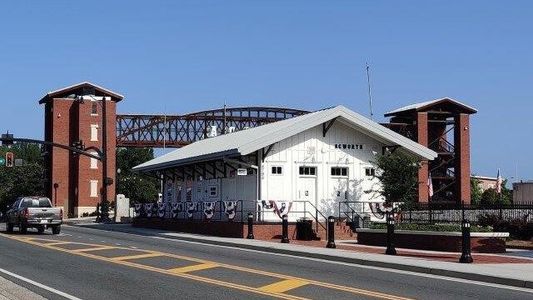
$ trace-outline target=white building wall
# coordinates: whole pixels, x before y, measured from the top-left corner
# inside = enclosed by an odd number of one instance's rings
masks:
[[[328,131],[325,138],[321,125],[279,142],[274,145],[262,164],[262,187],[261,200],[291,201],[308,201],[315,205],[325,216],[338,215],[338,204],[343,201],[374,202],[382,202],[382,198],[372,191],[380,188],[377,180],[365,175],[365,168],[374,168],[372,161],[376,159],[375,154],[381,153],[383,144],[360,132],[337,121],[336,121]],[[331,167],[348,168],[347,176],[331,176]],[[300,175],[298,169],[303,166],[316,168],[316,175]],[[358,211],[369,211],[368,206],[354,204],[353,207]],[[303,203],[293,203],[292,211],[303,210]],[[282,174],[272,174],[272,167],[282,167]],[[313,210],[307,204],[307,211]]]

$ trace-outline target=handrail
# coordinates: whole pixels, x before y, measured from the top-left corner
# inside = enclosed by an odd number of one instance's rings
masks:
[[[354,210],[355,209],[349,205],[352,204],[363,204],[366,202],[354,201],[341,201],[343,202],[339,202],[339,219],[341,218],[343,213],[346,216],[352,224],[354,223],[355,219],[354,213],[356,215],[359,221],[364,221],[364,217],[358,212]],[[350,210],[346,211],[342,209],[342,205],[343,205]]]

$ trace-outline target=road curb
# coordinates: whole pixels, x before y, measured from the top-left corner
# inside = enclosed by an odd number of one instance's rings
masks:
[[[415,266],[404,264],[378,261],[346,257],[295,250],[274,248],[263,246],[236,243],[227,241],[218,241],[207,239],[188,237],[184,237],[164,235],[160,237],[176,240],[201,243],[206,244],[267,252],[319,259],[338,262],[355,264],[359,265],[384,268],[442,276],[476,281],[495,284],[524,288],[533,288],[533,281],[510,278],[500,277],[489,275],[464,272],[452,270]],[[73,225],[81,227],[107,231],[122,232],[119,230],[99,228],[93,226]],[[126,232],[133,234],[139,234],[132,232]]]

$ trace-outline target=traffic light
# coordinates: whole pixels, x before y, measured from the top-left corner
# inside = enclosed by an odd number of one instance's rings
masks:
[[[7,167],[13,167],[14,165],[14,156],[13,152],[6,152],[5,161],[6,168]]]

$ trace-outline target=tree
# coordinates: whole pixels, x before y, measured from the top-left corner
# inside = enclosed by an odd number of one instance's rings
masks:
[[[512,203],[512,191],[506,187],[507,180],[504,180],[502,184],[501,193],[502,194],[498,194],[494,188],[490,188],[484,191],[481,197],[481,205],[485,207],[495,206],[500,205],[508,205]]]
[[[157,199],[160,188],[160,182],[157,178],[151,177],[141,173],[132,172],[132,168],[154,158],[153,148],[119,148],[117,151],[117,169],[121,170],[117,177],[118,194],[122,194],[131,199],[132,202],[152,202]]]
[[[477,205],[481,204],[482,194],[483,196],[483,191],[480,185],[480,180],[476,178],[471,178],[470,182],[471,190],[471,202],[473,205]]]
[[[5,146],[0,147],[0,156],[5,157],[6,152],[13,152],[16,159],[23,159],[22,165],[9,168],[4,165],[0,166],[0,210],[5,211],[7,206],[12,204],[18,196],[44,196],[44,184],[43,180],[44,168],[44,161],[41,155],[41,150],[39,146],[34,144],[15,144],[9,148]]]
[[[403,202],[405,206],[411,205],[417,197],[418,177],[418,171],[420,167],[420,164],[416,158],[402,152],[396,151],[389,154],[379,156],[375,164],[378,169],[375,176],[380,181],[381,187],[378,191],[380,195],[382,195],[387,203],[398,202]]]

